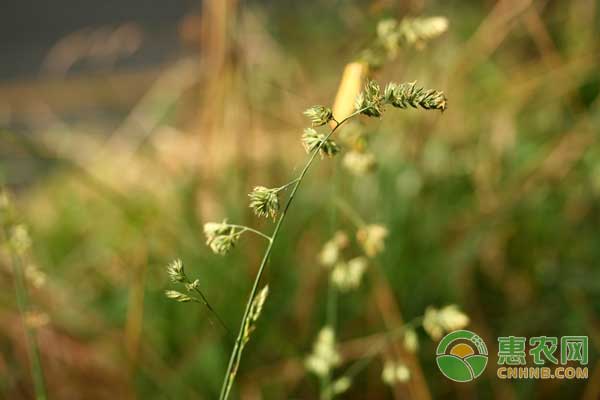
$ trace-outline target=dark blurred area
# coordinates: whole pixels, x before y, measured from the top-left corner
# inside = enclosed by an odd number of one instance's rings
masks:
[[[5,1],[0,19],[0,47],[5,61],[0,64],[0,80],[31,78],[41,73],[49,74],[66,71],[57,71],[59,67],[68,68],[70,72],[93,72],[102,67],[133,68],[159,64],[181,55],[183,50],[178,35],[178,25],[184,17],[200,9],[200,3],[189,1],[120,1],[112,0],[100,2],[88,1],[63,0],[55,2]],[[69,42],[80,51],[79,59],[70,59],[72,64],[55,65],[51,59],[53,47],[55,52]]]

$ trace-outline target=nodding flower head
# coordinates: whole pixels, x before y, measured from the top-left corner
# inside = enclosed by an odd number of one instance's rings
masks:
[[[178,283],[185,282],[186,279],[183,267],[182,260],[176,259],[167,266],[167,272],[170,278],[173,283]]]
[[[200,285],[200,281],[197,279],[193,280],[195,281],[190,282],[188,281],[185,285],[186,290],[191,291],[198,290]]]
[[[331,157],[340,152],[340,148],[334,141],[330,139],[326,139],[326,135],[318,133],[318,132],[311,128],[306,128],[302,137],[302,142],[305,149],[308,154],[318,149],[320,154],[323,159],[324,156]]]
[[[386,86],[382,94],[379,84],[374,81],[368,81],[363,92],[357,97],[355,107],[357,111],[360,110],[362,114],[373,117],[380,117],[385,109],[385,105],[391,105],[397,108],[405,109],[409,107],[444,111],[447,107],[447,100],[443,92],[431,89],[427,89],[417,86],[416,82],[412,82],[399,84],[391,82]]]
[[[369,80],[365,86],[364,90],[357,97],[355,104],[355,110],[361,110],[362,114],[372,117],[381,117],[384,110],[384,105],[382,101],[381,90],[379,84],[373,80]]]
[[[416,82],[397,84],[392,82],[387,85],[385,89],[383,98],[386,103],[398,108],[404,109],[410,106],[414,108],[433,109],[444,111],[447,107],[447,100],[443,92],[431,89],[427,89],[417,86]]]
[[[324,125],[333,119],[332,110],[328,107],[323,106],[319,105],[315,105],[305,110],[303,114],[310,119],[313,126],[316,127]]]
[[[209,245],[211,249],[215,254],[222,255],[226,254],[234,247],[236,242],[238,238],[237,236],[232,234],[233,235],[221,235],[216,237],[210,241]]]
[[[189,302],[193,300],[191,297],[183,293],[173,290],[166,290],[165,292],[165,296],[170,299],[175,300],[175,301],[184,303],[185,302]]]
[[[215,254],[224,255],[232,249],[239,238],[239,233],[236,232],[235,228],[227,224],[225,220],[221,223],[208,222],[204,226],[204,232],[207,238],[207,244]]]
[[[280,207],[278,195],[278,189],[272,189],[257,185],[249,195],[250,199],[249,207],[252,208],[255,214],[260,217],[270,217],[274,218],[277,214]]]

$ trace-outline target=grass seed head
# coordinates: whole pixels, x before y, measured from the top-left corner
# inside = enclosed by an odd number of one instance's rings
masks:
[[[317,131],[311,128],[306,128],[302,136],[302,142],[305,149],[308,154],[318,149],[320,154],[322,158],[326,156],[330,158],[334,156],[339,153],[341,149],[334,141],[330,139],[326,139],[326,135],[318,133]]]
[[[255,214],[260,217],[269,217],[274,218],[277,214],[280,207],[278,193],[278,189],[272,189],[261,186],[256,186],[248,196],[250,197],[250,202],[249,207],[252,208]]]
[[[328,107],[323,106],[319,105],[315,105],[305,110],[303,114],[311,120],[312,126],[316,127],[321,126],[326,124],[333,119],[332,110]]]

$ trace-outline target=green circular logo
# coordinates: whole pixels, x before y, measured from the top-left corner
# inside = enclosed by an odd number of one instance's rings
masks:
[[[480,376],[484,371],[488,361],[488,354],[486,346],[481,337],[470,331],[464,330],[457,330],[446,335],[440,342],[437,347],[436,353],[438,366],[443,375],[452,380],[458,382],[469,382]]]

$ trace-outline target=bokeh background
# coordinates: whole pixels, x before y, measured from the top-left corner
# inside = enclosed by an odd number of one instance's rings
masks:
[[[381,383],[381,360],[375,360],[354,382],[345,399],[409,398],[596,399],[600,396],[600,270],[600,147],[597,142],[600,123],[600,4],[593,0],[434,1],[430,0],[294,0],[61,1],[4,1],[0,18],[0,183],[13,194],[13,202],[33,238],[29,261],[39,274],[28,280],[50,399],[216,399],[231,345],[201,306],[168,301],[162,292],[170,287],[164,266],[175,257],[181,258],[229,327],[237,327],[265,244],[259,238],[245,237],[231,254],[221,258],[210,253],[202,233],[202,223],[224,218],[270,231],[272,223],[255,219],[247,205],[247,194],[254,185],[277,186],[288,181],[306,157],[298,139],[307,122],[300,113],[311,104],[332,104],[344,68],[372,38],[381,18],[442,15],[449,19],[449,32],[420,49],[406,48],[375,74],[378,81],[413,81],[446,92],[449,106],[445,113],[390,110],[382,120],[371,120],[364,125],[379,166],[375,172],[359,178],[347,173],[337,160],[319,162],[311,172],[287,220],[266,275],[271,291],[259,325],[245,352],[234,397],[245,399],[317,399],[319,382],[304,371],[303,361],[326,317],[327,274],[315,259],[322,245],[338,229],[353,229],[350,222],[335,213],[332,199],[341,196],[366,220],[389,227],[386,249],[377,260],[384,279],[368,279],[358,291],[339,297],[337,331],[343,357],[353,359],[370,347],[369,338],[386,330],[389,322],[421,316],[428,305],[458,304],[471,318],[470,328],[486,339],[495,366],[496,336],[578,335],[590,336],[590,379],[581,381],[499,381],[493,367],[473,384],[450,384],[435,366],[435,344],[420,330],[421,346],[412,363],[422,376],[392,389]],[[12,268],[6,256],[0,257],[0,397],[26,400],[34,396],[22,325],[15,301]]]

